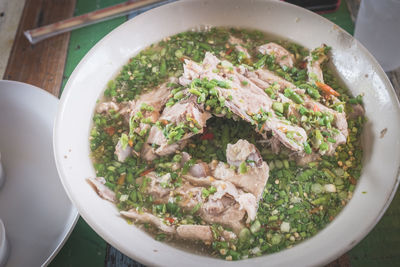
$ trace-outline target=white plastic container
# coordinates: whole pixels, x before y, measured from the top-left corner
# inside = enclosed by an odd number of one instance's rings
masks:
[[[4,225],[1,219],[0,220],[0,267],[4,266],[7,260],[9,251],[9,245],[7,239]]]
[[[2,165],[1,152],[0,153],[0,188],[1,188],[4,182],[5,178],[5,173]]]
[[[374,55],[385,71],[391,71],[399,67],[400,67],[400,0],[362,0],[359,12],[357,17],[354,36]]]

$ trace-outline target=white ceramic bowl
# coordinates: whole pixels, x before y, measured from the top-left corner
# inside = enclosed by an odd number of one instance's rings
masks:
[[[1,159],[5,174],[5,181],[0,189],[0,217],[4,224],[10,248],[6,266],[47,266],[61,248],[71,232],[78,218],[78,213],[69,200],[59,180],[54,158],[52,139],[54,121],[59,101],[56,97],[37,87],[27,84],[14,81],[0,80],[0,143]],[[0,233],[0,260],[3,252],[4,236]]]
[[[215,265],[228,266],[246,265],[285,266],[320,265],[335,259],[358,243],[376,224],[388,206],[396,190],[399,179],[400,153],[399,104],[391,85],[381,68],[367,50],[348,34],[337,26],[322,17],[298,7],[277,1],[201,0],[197,1],[182,1],[166,5],[147,12],[125,23],[103,38],[84,58],[76,68],[69,80],[62,96],[55,127],[54,143],[57,166],[65,189],[82,216],[91,227],[108,242],[129,256],[145,264],[158,265],[211,266]],[[200,25],[231,26],[254,28],[273,34],[279,35],[309,48],[318,47],[322,42],[332,47],[332,61],[340,77],[355,95],[364,94],[364,101],[368,120],[363,134],[364,150],[364,166],[362,176],[355,190],[353,198],[334,221],[312,238],[292,248],[270,255],[234,262],[229,262],[214,258],[192,254],[155,240],[134,226],[128,224],[119,215],[114,205],[101,199],[87,183],[85,178],[96,176],[89,156],[89,144],[88,139],[95,104],[107,84],[131,57],[147,46],[160,40],[164,37],[193,28]],[[382,129],[387,129],[386,134],[381,138]]]

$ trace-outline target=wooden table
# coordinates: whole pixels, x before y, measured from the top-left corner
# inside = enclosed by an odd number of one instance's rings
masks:
[[[23,31],[34,28],[121,2],[121,0],[26,0],[19,22],[19,26],[12,45],[12,49],[4,73],[4,79],[20,81],[37,86],[59,97],[66,81],[79,61],[96,42],[117,26],[126,21],[125,17],[115,19],[51,38],[35,45],[30,45],[23,35]],[[383,218],[369,235],[353,249],[327,266],[400,266],[400,196],[398,192],[391,205]],[[77,225],[63,248],[49,266],[142,266],[125,256],[109,245],[90,228],[83,220],[79,219]],[[337,12],[324,15],[352,34],[354,26],[349,16],[356,17],[359,0],[349,0],[350,14],[344,0]],[[388,74],[398,93],[400,89],[400,71]],[[5,2],[7,11],[18,10],[18,5],[10,7],[11,0]],[[1,10],[3,2],[0,2],[0,20],[10,15]],[[24,4],[17,0],[21,9]]]

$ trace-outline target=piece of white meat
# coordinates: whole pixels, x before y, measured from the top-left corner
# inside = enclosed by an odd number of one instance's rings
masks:
[[[205,242],[212,242],[213,240],[213,235],[210,226],[206,225],[181,225],[177,227],[176,231],[179,238],[190,240],[199,240]]]
[[[189,170],[189,174],[195,177],[199,178],[203,177],[207,177],[210,173],[210,170],[208,164],[203,162],[197,162],[199,163],[195,163]]]
[[[168,187],[166,187],[171,181],[171,175],[172,174],[168,173],[162,176],[158,176],[156,172],[149,172],[143,177],[138,178],[136,179],[136,183],[140,185],[143,183],[143,179],[149,179],[150,181],[146,183],[148,185],[145,189],[146,193],[149,195],[151,195],[157,204],[168,203],[170,193],[172,189]]]
[[[268,43],[258,47],[257,50],[264,55],[267,54],[275,57],[275,61],[282,67],[288,67],[292,68],[294,64],[295,60],[294,56],[287,50],[283,47],[273,42]]]
[[[114,191],[113,191],[105,185],[106,181],[105,178],[101,177],[98,177],[94,178],[88,178],[87,180],[89,183],[95,190],[100,197],[104,199],[112,202],[116,202],[116,197]]]
[[[175,228],[164,223],[162,218],[160,218],[150,213],[144,212],[139,212],[134,209],[132,209],[128,211],[122,211],[119,213],[125,217],[133,219],[142,223],[149,223],[156,227],[162,231],[169,234],[173,234],[176,232]]]
[[[114,153],[117,157],[118,161],[123,162],[131,155],[134,150],[128,144],[124,149],[121,142],[121,140],[119,140],[115,148],[115,152]]]
[[[214,241],[213,234],[210,226],[206,225],[181,225],[177,227],[176,231],[179,238],[190,240],[199,240],[201,241],[210,243],[210,242]],[[237,237],[233,232],[225,230],[223,230],[221,234],[222,237],[227,241],[232,240],[237,238]]]
[[[245,76],[250,78],[249,79],[253,81],[253,80],[258,81],[253,78],[257,78],[265,83],[269,84],[270,85],[276,84],[279,86],[280,92],[282,92],[287,88],[294,89],[292,90],[299,94],[304,94],[305,90],[300,88],[299,88],[292,83],[277,75],[273,72],[267,69],[259,69],[257,70],[252,72],[250,71],[246,72]]]
[[[171,123],[177,125],[180,123],[187,123],[187,118],[190,118],[198,124],[199,129],[198,133],[190,132],[186,133],[178,142],[170,143],[164,135],[163,131],[157,126],[152,126],[149,133],[146,143],[151,146],[151,145],[155,145],[158,147],[154,149],[154,153],[160,156],[168,155],[173,153],[178,149],[185,145],[184,141],[188,139],[194,135],[202,133],[207,121],[211,116],[211,114],[205,111],[197,104],[193,101],[187,102],[182,101],[164,109],[159,119],[162,122]]]
[[[230,196],[233,200],[239,204],[239,210],[245,210],[248,216],[248,222],[254,220],[255,218],[258,207],[258,204],[255,196],[250,193],[246,193],[241,190],[238,190],[232,182],[226,181],[217,180],[211,184],[218,190],[214,194],[209,197],[209,202],[216,202]],[[225,206],[227,205],[222,205]]]
[[[353,119],[362,116],[364,116],[365,112],[365,111],[362,105],[360,104],[352,104],[351,107],[351,112],[349,112],[347,116],[348,116],[349,119]]]
[[[242,40],[237,38],[233,36],[230,36],[228,42],[235,47],[235,48],[238,52],[242,52],[245,56],[246,58],[250,59],[251,57],[248,51],[244,46],[243,48],[244,42]]]
[[[121,109],[120,108],[118,104],[112,101],[108,101],[110,102],[103,102],[98,105],[97,104],[96,111],[98,113],[106,113],[110,111],[111,110],[113,110],[117,112]]]
[[[323,74],[321,67],[321,66],[328,58],[325,54],[324,50],[325,50],[326,45],[324,43],[322,46],[317,48],[310,52],[310,55],[306,57],[307,63],[308,82],[315,83],[315,81],[320,81],[318,82],[324,83]],[[315,59],[316,55],[318,57]]]
[[[238,167],[241,163],[246,161],[247,160],[255,161],[254,162],[256,166],[260,166],[262,163],[262,158],[259,152],[255,146],[247,141],[248,140],[240,139],[234,144],[228,144],[227,147],[226,152],[226,156],[228,164],[233,165]]]

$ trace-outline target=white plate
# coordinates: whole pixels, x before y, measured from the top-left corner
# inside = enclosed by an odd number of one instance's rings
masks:
[[[364,47],[351,36],[334,24],[318,15],[301,8],[279,1],[254,0],[250,1],[232,0],[197,0],[195,1],[180,1],[151,10],[125,23],[103,38],[82,60],[72,74],[63,93],[56,121],[54,138],[56,162],[64,187],[86,222],[104,239],[127,255],[145,264],[191,266],[223,266],[254,265],[277,266],[306,266],[321,265],[337,258],[358,243],[376,224],[390,203],[398,185],[400,160],[400,113],[399,104],[390,82],[377,62]],[[334,221],[312,238],[293,247],[274,254],[235,262],[230,262],[208,257],[196,255],[157,241],[136,227],[129,224],[119,216],[115,206],[99,197],[84,179],[96,176],[89,155],[89,135],[94,108],[108,81],[114,77],[125,63],[134,55],[147,46],[160,40],[164,37],[205,24],[219,26],[235,26],[259,29],[294,41],[308,48],[314,48],[324,43],[332,47],[332,61],[340,77],[354,95],[364,94],[367,121],[363,135],[364,147],[363,172],[352,199]],[[386,127],[387,131],[383,138],[379,136]]]
[[[0,217],[4,223],[11,250],[6,266],[38,266],[48,264],[62,246],[77,221],[78,213],[67,197],[60,182],[55,165],[53,153],[52,140],[53,124],[59,100],[42,89],[24,83],[9,81],[0,81],[0,149],[2,156],[2,161],[5,172],[5,182],[0,191]]]

